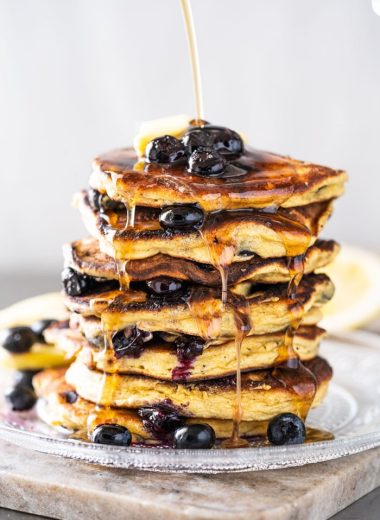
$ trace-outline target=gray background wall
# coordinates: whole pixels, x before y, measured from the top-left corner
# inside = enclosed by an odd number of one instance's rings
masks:
[[[0,161],[1,183],[0,213],[0,271],[59,271],[61,266],[61,243],[84,235],[78,214],[70,206],[71,194],[86,185],[91,157],[109,148],[130,143],[141,120],[182,112],[194,112],[185,34],[178,2],[174,0],[0,0]],[[203,78],[206,119],[246,132],[255,146],[346,169],[350,172],[350,183],[345,198],[337,203],[335,216],[324,234],[380,251],[380,18],[375,15],[368,0],[193,0]]]

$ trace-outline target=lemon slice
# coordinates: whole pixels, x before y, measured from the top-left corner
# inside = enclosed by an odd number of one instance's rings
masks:
[[[68,312],[64,305],[61,293],[57,292],[53,292],[40,295],[20,301],[0,311],[0,329],[20,325],[30,325],[35,321],[42,319],[49,318],[60,320],[68,319]]]
[[[63,320],[68,318],[68,312],[64,305],[62,295],[58,292],[44,294],[23,300],[0,311],[0,329],[21,325],[30,325],[34,322],[44,318]],[[49,368],[68,364],[69,360],[67,354],[53,345],[35,343],[29,352],[18,354],[13,354],[0,348],[0,368],[18,370],[35,370],[45,368]]]
[[[380,315],[380,257],[368,251],[343,244],[340,254],[331,265],[321,270],[330,276],[336,287],[335,297],[323,308],[324,318],[321,323],[322,327],[326,328],[329,333],[337,333],[361,327]]]

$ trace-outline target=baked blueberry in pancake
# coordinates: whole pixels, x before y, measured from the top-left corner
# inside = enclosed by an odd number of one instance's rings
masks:
[[[142,375],[168,381],[195,381],[229,376],[235,374],[236,352],[234,339],[218,343],[206,342],[201,338],[195,336],[171,335],[164,333],[155,333],[149,339],[142,337],[140,341],[136,338],[136,334],[125,337],[125,347],[120,356],[117,341],[113,349],[103,349],[102,340],[93,342],[86,339],[78,328],[59,328],[54,326],[47,331],[47,338],[70,356],[76,354],[87,367],[111,373]],[[284,330],[275,333],[249,336],[243,340],[241,347],[241,370],[244,372],[271,367],[276,364],[284,335]],[[304,325],[299,328],[294,339],[294,348],[302,361],[311,360],[318,355],[319,345],[325,334],[324,330],[314,325]]]

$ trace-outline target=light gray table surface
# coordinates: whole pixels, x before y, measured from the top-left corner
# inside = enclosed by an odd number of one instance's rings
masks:
[[[2,273],[0,276],[0,309],[21,299],[38,294],[50,291],[59,290],[60,286],[59,275],[55,278],[50,275],[23,274],[21,275]],[[379,520],[380,516],[380,487],[373,491],[333,517],[331,520]],[[32,515],[3,508],[0,508],[0,520],[36,520],[46,518],[40,516]],[[380,332],[380,327],[376,323],[374,330]]]

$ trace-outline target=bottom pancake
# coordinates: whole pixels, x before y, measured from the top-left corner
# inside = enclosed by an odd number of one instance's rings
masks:
[[[150,440],[167,441],[168,429],[164,427],[166,419],[177,424],[205,423],[210,425],[219,439],[228,438],[231,434],[234,422],[230,419],[224,419],[203,416],[189,417],[184,416],[179,408],[174,406],[172,402],[165,400],[150,407],[145,406],[137,409],[98,407],[93,403],[78,396],[73,387],[67,383],[65,376],[65,369],[51,369],[40,373],[33,379],[38,395],[43,401],[43,419],[54,427],[63,427],[68,430],[78,432],[83,436],[100,424],[117,424],[127,427],[132,434],[134,442]],[[260,413],[260,419],[242,420],[240,424],[240,435],[248,437],[266,434],[268,421],[274,416],[280,413],[290,412],[297,413],[298,409],[293,406],[289,408],[289,400],[275,409],[268,404],[268,412],[264,420]],[[313,366],[315,375],[318,381],[318,387],[312,406],[318,406],[325,396],[331,376],[331,370],[325,361],[319,358],[313,363],[309,363],[309,368]],[[158,421],[153,420],[158,416]]]

